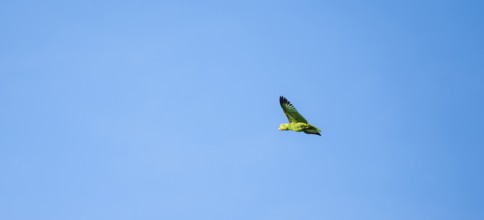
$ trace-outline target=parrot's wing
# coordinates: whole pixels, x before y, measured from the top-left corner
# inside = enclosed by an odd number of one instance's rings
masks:
[[[280,104],[282,108],[290,123],[297,122],[307,123],[307,121],[296,109],[285,97],[281,96],[280,97]]]

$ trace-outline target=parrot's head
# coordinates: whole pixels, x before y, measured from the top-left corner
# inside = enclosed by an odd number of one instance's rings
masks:
[[[284,130],[288,130],[288,124],[282,124],[279,126],[279,130],[281,131]]]

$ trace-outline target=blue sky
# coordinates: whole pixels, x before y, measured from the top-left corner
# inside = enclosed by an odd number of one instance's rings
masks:
[[[0,4],[0,159],[0,219],[211,219],[415,219],[483,219],[484,189],[483,89],[484,75],[484,4],[479,1],[130,1],[5,1]],[[277,131],[278,125],[286,120],[277,102],[280,95],[286,96],[310,122],[322,129],[322,136]]]

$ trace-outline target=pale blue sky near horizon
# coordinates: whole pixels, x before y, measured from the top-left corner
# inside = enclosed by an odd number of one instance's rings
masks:
[[[0,219],[73,219],[208,219],[314,219],[473,220],[484,219],[484,137],[484,18],[482,1],[54,1],[2,1],[0,7]],[[322,136],[277,131],[279,124],[287,122],[277,101],[280,95],[286,96],[308,120],[322,130]]]

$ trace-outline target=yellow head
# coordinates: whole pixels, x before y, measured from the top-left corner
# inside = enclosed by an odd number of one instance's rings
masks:
[[[279,130],[281,131],[284,130],[288,130],[288,124],[282,124],[279,126]]]

